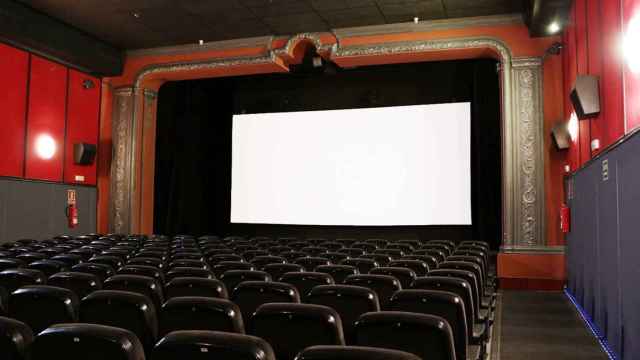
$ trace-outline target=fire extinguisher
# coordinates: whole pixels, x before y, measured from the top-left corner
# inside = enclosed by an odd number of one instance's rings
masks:
[[[73,228],[77,227],[78,223],[78,210],[75,204],[69,204],[67,208],[67,212],[68,226],[69,228]]]
[[[561,231],[564,233],[568,233],[570,230],[570,220],[571,214],[570,209],[567,205],[563,203],[561,206],[560,211],[560,223]]]
[[[78,219],[78,209],[76,205],[76,190],[68,190],[67,193],[68,197],[67,198],[67,203],[66,214],[68,222],[68,227],[73,228],[77,227],[79,222]]]

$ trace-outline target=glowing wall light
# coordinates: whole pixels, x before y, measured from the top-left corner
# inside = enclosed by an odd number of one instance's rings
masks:
[[[569,123],[568,121],[567,128],[569,133],[572,141],[576,141],[578,134],[579,125],[579,121],[577,116],[575,112],[572,112],[570,116]]]
[[[640,72],[640,14],[637,14],[631,18],[627,26],[627,29],[623,41],[623,51],[625,59],[631,71],[636,74]]]
[[[36,140],[35,145],[36,154],[41,158],[46,160],[50,159],[55,155],[56,149],[56,144],[54,140],[51,136],[46,134],[41,134],[43,135],[38,136]]]

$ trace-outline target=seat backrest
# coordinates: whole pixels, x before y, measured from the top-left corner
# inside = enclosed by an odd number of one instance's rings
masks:
[[[400,249],[392,249],[386,248],[384,249],[379,249],[374,251],[374,254],[382,254],[390,256],[392,259],[396,259],[401,257],[405,255],[405,251]]]
[[[58,324],[48,328],[37,336],[32,347],[32,360],[64,359],[69,360],[145,360],[143,347],[136,335],[129,331],[121,328],[92,324]]]
[[[444,268],[440,269],[440,268],[430,272],[427,276],[434,276],[449,277],[458,278],[466,281],[470,286],[471,293],[472,299],[471,298],[475,318],[478,319],[479,313],[480,299],[479,295],[478,282],[474,274],[470,271]]]
[[[300,303],[300,296],[296,288],[292,285],[285,283],[277,282],[255,281],[246,281],[239,284],[233,291],[230,300],[239,306],[245,323],[245,328],[248,328],[248,323],[256,309],[260,306],[267,303]]]
[[[63,262],[69,267],[71,267],[83,261],[83,259],[80,255],[74,254],[61,254],[53,256],[49,259],[53,260]]]
[[[278,281],[285,273],[290,272],[304,272],[305,268],[297,264],[286,263],[284,264],[269,264],[264,267],[263,270],[271,275],[273,281]]]
[[[346,265],[355,266],[358,270],[360,274],[366,274],[370,272],[374,268],[378,267],[379,265],[377,262],[371,259],[363,258],[349,258],[341,262],[342,265]]]
[[[26,266],[26,268],[37,270],[41,271],[48,277],[58,272],[67,271],[68,267],[66,263],[60,261],[47,259],[48,260],[41,260],[35,261]]]
[[[455,294],[462,299],[465,310],[466,322],[471,330],[476,318],[475,309],[473,302],[473,297],[470,284],[465,280],[460,278],[441,276],[436,276],[430,275],[426,277],[417,278],[414,282],[412,286],[413,289],[433,290],[440,291],[450,292]]]
[[[215,254],[215,255],[208,256],[207,261],[212,267],[224,261],[241,262],[245,261],[244,260],[240,255],[232,254]]]
[[[358,242],[350,246],[353,248],[356,248],[364,250],[365,253],[372,253],[379,248],[379,247],[372,243],[362,242]]]
[[[247,281],[260,281],[267,282],[272,280],[271,276],[267,273],[263,271],[249,270],[229,270],[222,275],[220,279],[224,284],[227,290],[232,294],[234,290],[240,283]]]
[[[399,259],[397,260],[417,260],[425,262],[428,265],[429,269],[433,269],[437,268],[439,262],[436,258],[436,257],[429,255],[422,255],[412,254],[410,255],[406,255]]]
[[[430,269],[428,264],[426,262],[419,260],[401,259],[396,260],[392,261],[387,265],[390,267],[400,267],[410,269],[415,273],[416,277],[426,276]]]
[[[283,257],[271,255],[262,255],[264,256],[260,256],[254,257],[251,261],[251,263],[259,270],[263,270],[266,265],[271,264],[282,264],[286,263],[286,259],[283,258]]]
[[[40,260],[44,260],[48,258],[48,256],[42,253],[36,252],[23,252],[17,255],[16,254],[16,258],[21,260],[28,264],[29,263]]]
[[[164,269],[166,265],[164,260],[160,258],[151,257],[147,256],[137,256],[139,257],[134,257],[127,261],[128,266],[129,265],[143,265],[152,266],[156,267],[160,269]]]
[[[360,274],[358,275],[351,275],[346,278],[344,282],[345,285],[353,285],[366,287],[376,292],[381,307],[383,310],[393,294],[397,291],[402,289],[400,281],[395,277],[387,275],[365,274]]]
[[[254,265],[250,263],[242,261],[222,261],[212,267],[212,271],[218,279],[226,272],[230,270],[247,270],[251,271],[256,269]]]
[[[152,359],[157,360],[180,360],[184,359],[199,360],[222,359],[247,360],[276,360],[273,350],[267,342],[260,338],[248,335],[211,331],[175,331],[162,338],[155,347],[152,354]]]
[[[139,275],[114,275],[103,282],[103,289],[108,290],[117,290],[134,292],[146,296],[153,302],[155,309],[160,309],[164,301],[163,289],[161,285],[158,281],[151,277]]]
[[[259,306],[250,322],[249,334],[265,339],[272,346],[278,360],[293,360],[298,352],[312,345],[345,345],[341,321],[337,312],[329,307],[309,304],[281,303],[270,303]]]
[[[445,258],[450,255],[452,254],[452,249],[448,245],[437,243],[428,243],[424,245],[419,248],[423,250],[428,249],[434,249],[442,251],[444,254]]]
[[[415,354],[423,359],[436,360],[455,360],[455,353],[454,342],[451,328],[445,319],[437,316],[405,312],[385,311],[363,314],[356,324],[356,337],[358,346],[369,346],[400,350]]]
[[[295,260],[294,263],[298,264],[302,266],[309,271],[315,271],[315,268],[322,265],[330,265],[332,261],[327,258],[323,257],[308,256],[306,257],[302,257]]]
[[[301,301],[305,302],[308,295],[312,288],[319,285],[333,285],[335,280],[328,274],[316,272],[292,272],[283,274],[279,281],[293,285],[298,291],[300,295]]]
[[[96,255],[94,256],[87,261],[91,263],[105,264],[111,266],[115,271],[124,265],[124,261],[120,258],[116,256],[104,255]]]
[[[414,271],[410,269],[402,267],[379,267],[371,270],[370,274],[388,275],[397,278],[400,282],[403,288],[409,288],[413,282],[416,278],[416,275]]]
[[[80,322],[89,323],[118,327],[131,331],[136,335],[147,350],[151,349],[157,340],[158,328],[156,310],[151,300],[146,296],[133,292],[114,290],[99,290],[88,295],[81,301],[80,310]]]
[[[390,255],[380,254],[366,254],[361,256],[361,258],[370,259],[375,261],[380,266],[388,266],[388,264],[393,260]]]
[[[8,269],[0,272],[0,286],[3,287],[10,293],[23,286],[30,285],[42,285],[46,283],[46,275],[42,272],[38,270],[22,268],[16,269]]]
[[[201,268],[206,270],[210,269],[208,264],[205,262],[200,260],[188,259],[175,259],[171,261],[167,264],[167,269],[172,269],[178,267],[188,267]]]
[[[162,286],[165,282],[164,273],[158,268],[153,266],[145,265],[125,265],[118,270],[116,274],[125,275],[136,275],[147,276],[152,278],[156,280]]]
[[[72,323],[78,320],[79,301],[77,296],[70,290],[58,287],[42,285],[31,285],[19,288],[10,295],[9,302],[9,316],[25,323],[32,329],[34,333],[38,333],[51,325],[59,323]]]
[[[414,354],[396,350],[369,347],[351,346],[340,346],[318,345],[307,348],[298,354],[295,360],[423,360]]]
[[[450,292],[431,290],[424,290],[408,289],[396,292],[389,303],[388,309],[391,311],[400,311],[435,315],[441,317],[447,321],[451,327],[453,335],[456,352],[456,358],[459,360],[467,360],[467,340],[472,336],[472,328],[467,326],[463,300],[455,294]]]
[[[415,251],[410,255],[426,255],[433,256],[438,262],[439,263],[446,260],[447,255],[442,249],[427,245],[424,246],[427,246],[426,248],[423,246],[421,249]]]
[[[169,300],[164,304],[160,313],[160,334],[165,335],[171,331],[182,330],[205,330],[241,333],[245,332],[242,315],[239,307],[231,301],[224,299],[197,297],[176,297]]]
[[[79,300],[94,291],[102,289],[102,283],[99,277],[93,274],[80,272],[60,272],[53,275],[47,280],[47,284],[53,286],[69,289],[75,293]]]
[[[96,275],[102,283],[107,278],[114,275],[115,273],[114,269],[110,265],[97,263],[84,262],[86,263],[80,263],[76,265],[72,266],[70,270],[74,272],[80,272],[92,274]]]
[[[359,257],[365,254],[365,250],[361,248],[345,247],[344,247],[336,252],[347,254],[350,257],[355,258]]]
[[[14,269],[23,267],[27,264],[25,262],[19,259],[13,258],[0,258],[0,271],[3,271],[9,269]]]
[[[297,251],[293,250],[295,251],[290,251],[281,253],[278,255],[284,258],[289,262],[293,263],[294,262],[298,259],[307,256],[308,255],[300,251]]]
[[[203,268],[183,267],[177,267],[170,270],[165,273],[165,281],[168,282],[177,277],[197,277],[210,279],[214,279],[216,278],[213,272],[209,270],[201,269]]]
[[[172,298],[184,296],[189,296],[206,297],[228,299],[228,292],[224,284],[220,281],[216,279],[212,279],[192,277],[176,277],[166,284],[164,293],[167,300]]]
[[[346,344],[355,344],[355,323],[363,313],[381,311],[377,295],[373,290],[365,287],[349,285],[321,285],[312,289],[306,300],[308,303],[327,306],[333,309],[340,315],[342,322]]]
[[[480,296],[484,291],[484,278],[481,266],[473,262],[461,261],[449,260],[448,260],[440,264],[439,268],[444,269],[449,269],[469,271],[474,274],[477,282],[477,286]]]
[[[263,250],[249,250],[241,253],[241,255],[245,260],[249,262],[253,262],[253,259],[259,256],[266,256],[270,254],[267,251]]]
[[[342,284],[347,276],[351,275],[358,274],[358,270],[355,266],[345,265],[323,265],[316,267],[315,272],[317,272],[329,274],[333,279],[336,284]]]
[[[0,317],[0,354],[2,354],[3,359],[12,360],[25,360],[29,359],[28,355],[30,347],[34,339],[33,333],[29,326],[22,322],[15,319],[4,317]]]

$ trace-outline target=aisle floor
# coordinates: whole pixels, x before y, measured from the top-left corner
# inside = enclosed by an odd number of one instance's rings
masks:
[[[531,359],[540,360],[608,360],[606,353],[602,350],[597,341],[588,329],[571,303],[562,292],[510,291],[501,291],[500,296],[499,312],[494,331],[495,342],[492,347],[492,360],[527,360]]]

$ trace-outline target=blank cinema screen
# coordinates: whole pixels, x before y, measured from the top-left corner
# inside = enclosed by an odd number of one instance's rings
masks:
[[[231,222],[240,223],[315,225],[471,225],[470,182],[470,103],[449,103],[444,104],[298,112],[233,115]]]

